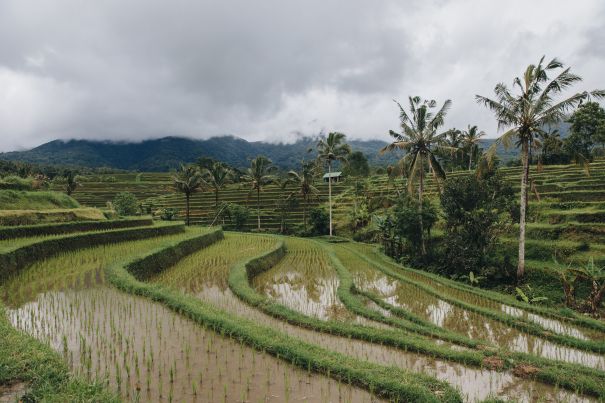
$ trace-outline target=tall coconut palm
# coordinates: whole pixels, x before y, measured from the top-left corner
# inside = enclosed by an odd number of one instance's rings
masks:
[[[462,132],[462,141],[464,146],[468,151],[469,162],[468,166],[468,170],[471,171],[473,156],[477,154],[478,150],[478,145],[482,137],[487,134],[483,131],[479,131],[477,125],[468,125],[468,129]]]
[[[322,138],[317,142],[318,160],[327,165],[328,169],[329,210],[329,235],[332,236],[333,232],[332,203],[332,179],[330,175],[332,171],[332,164],[337,161],[339,162],[346,163],[348,155],[351,153],[351,148],[346,142],[346,135],[338,132],[332,132],[328,134],[327,138]]]
[[[508,129],[490,148],[487,153],[488,160],[492,161],[499,143],[509,148],[514,140],[516,147],[521,147],[522,171],[521,178],[519,244],[517,279],[523,278],[525,271],[525,236],[529,165],[529,154],[537,136],[543,132],[545,127],[551,126],[563,121],[569,111],[591,97],[601,98],[605,96],[605,91],[580,92],[566,98],[557,99],[557,96],[574,84],[581,81],[581,77],[572,73],[556,58],[545,64],[543,56],[537,65],[531,64],[525,70],[522,76],[513,80],[512,91],[503,83],[497,84],[494,89],[495,99],[476,95],[477,102],[491,110],[495,114],[500,129]],[[554,78],[550,78],[550,74],[562,68]]]
[[[209,168],[206,168],[203,172],[204,179],[208,185],[213,191],[215,196],[215,207],[218,207],[219,199],[219,194],[220,190],[224,188],[231,180],[231,170],[223,163],[215,160]]]
[[[205,184],[201,174],[196,166],[192,165],[186,165],[181,164],[180,167],[172,177],[175,190],[185,195],[186,201],[186,225],[190,225],[190,199],[192,194],[200,190]]]
[[[305,232],[307,229],[307,217],[306,212],[308,203],[313,199],[319,200],[319,190],[314,186],[314,182],[317,175],[317,165],[311,162],[306,162],[303,160],[301,164],[301,171],[297,172],[293,170],[289,171],[286,183],[294,185],[296,189],[293,193],[302,199],[303,203],[303,221]]]
[[[445,144],[451,148],[450,155],[452,166],[451,170],[453,172],[456,165],[458,159],[457,156],[463,141],[462,133],[460,130],[453,128],[446,132],[446,135],[444,140]]]
[[[260,155],[251,160],[251,164],[249,168],[247,168],[246,172],[242,177],[243,181],[247,183],[250,187],[249,195],[256,190],[257,195],[257,228],[260,232],[261,227],[260,212],[260,194],[263,188],[275,181],[275,176],[271,174],[277,169],[273,164],[271,160],[264,156]]]
[[[414,182],[418,179],[419,220],[421,236],[421,250],[422,256],[426,254],[422,214],[425,174],[427,166],[431,168],[436,181],[445,179],[445,172],[433,152],[439,150],[446,152],[450,152],[455,149],[446,145],[444,140],[447,132],[437,133],[438,129],[443,126],[445,117],[452,104],[451,100],[446,100],[442,106],[437,110],[437,102],[433,100],[423,100],[419,96],[409,97],[409,105],[410,115],[406,112],[399,102],[395,101],[400,109],[400,122],[402,133],[398,133],[392,130],[388,133],[395,139],[392,143],[381,149],[381,153],[398,150],[402,150],[406,153],[400,161],[401,170],[408,173],[408,192],[412,192]]]

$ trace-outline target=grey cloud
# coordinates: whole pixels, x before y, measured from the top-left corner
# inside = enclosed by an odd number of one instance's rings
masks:
[[[447,126],[477,123],[493,130],[493,118],[474,104],[474,93],[489,93],[497,81],[508,81],[543,53],[560,56],[575,55],[590,37],[601,38],[605,29],[586,23],[601,8],[599,0],[586,1],[585,10],[568,11],[565,1],[548,2],[551,12],[536,28],[517,18],[521,0],[497,5],[476,0],[419,2],[349,0],[321,1],[238,0],[228,1],[146,0],[87,2],[72,0],[38,2],[31,0],[4,0],[0,7],[0,151],[32,146],[54,138],[98,138],[135,140],[166,135],[182,135],[201,137],[229,133],[252,139],[281,140],[297,132],[309,134],[324,128],[342,130],[357,138],[374,138],[397,126],[397,113],[390,99],[416,94],[439,99],[453,98],[454,104]],[[595,53],[588,63],[586,85],[598,86],[596,71],[603,67],[603,56]],[[528,7],[539,14],[545,8],[542,0]],[[571,57],[570,62],[583,63],[580,58]]]

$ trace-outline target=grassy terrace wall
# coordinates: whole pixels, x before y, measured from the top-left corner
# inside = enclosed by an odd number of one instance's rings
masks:
[[[26,391],[25,395],[21,397],[20,402],[34,402],[38,401],[53,402],[119,402],[119,397],[105,390],[101,383],[90,382],[70,375],[67,365],[59,354],[43,343],[13,328],[9,322],[2,304],[0,304],[0,385],[17,385],[22,382]]]
[[[378,395],[396,401],[416,401],[431,402],[436,401],[458,402],[463,400],[458,392],[446,383],[427,376],[398,369],[379,366],[345,356],[299,340],[272,329],[248,320],[232,316],[194,297],[156,285],[150,285],[135,279],[133,272],[140,278],[145,278],[155,272],[169,266],[188,254],[220,238],[216,231],[170,245],[129,263],[116,264],[108,269],[109,280],[117,287],[130,293],[144,296],[160,302],[195,321],[220,333],[237,339],[251,346],[306,369],[330,376],[336,379],[362,387]],[[262,270],[265,265],[273,264],[282,253],[279,247],[268,253],[241,263],[248,266],[253,270]]]
[[[24,237],[30,237],[46,235],[64,234],[76,232],[95,231],[116,229],[143,226],[149,226],[154,224],[152,218],[138,218],[136,219],[108,220],[98,221],[82,221],[62,223],[56,223],[32,225],[0,227],[0,240]]]
[[[171,224],[169,225],[161,225],[113,230],[60,236],[51,238],[23,246],[2,254],[0,254],[0,282],[19,271],[19,270],[36,261],[50,257],[62,252],[98,245],[153,237],[184,232],[184,224]]]
[[[57,209],[39,210],[0,210],[0,225],[4,226],[19,225],[34,225],[42,223],[64,222],[81,221],[98,221],[106,218],[102,211],[96,208]]]

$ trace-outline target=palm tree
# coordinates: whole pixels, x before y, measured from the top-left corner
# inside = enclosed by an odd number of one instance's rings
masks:
[[[332,180],[331,176],[332,164],[337,161],[346,163],[347,157],[351,152],[351,148],[346,142],[346,135],[338,132],[332,132],[328,134],[327,138],[322,138],[317,142],[318,160],[328,165],[328,179],[329,201],[329,235],[332,236],[333,230],[332,207],[332,199],[331,195],[332,191]]]
[[[525,271],[525,236],[529,167],[529,153],[537,137],[543,132],[545,127],[554,125],[564,120],[569,111],[591,97],[601,98],[605,96],[605,91],[600,90],[591,92],[584,91],[563,99],[554,99],[562,92],[582,79],[578,76],[572,73],[556,58],[545,64],[543,56],[537,65],[532,64],[528,66],[522,76],[514,79],[512,89],[517,90],[515,94],[503,83],[497,84],[494,89],[495,99],[476,95],[477,102],[491,110],[495,114],[500,129],[505,128],[509,129],[489,148],[486,158],[492,162],[498,143],[508,147],[515,141],[516,147],[521,147],[521,156],[523,169],[521,179],[519,241],[519,258],[517,272],[517,279],[523,278]],[[553,78],[549,78],[549,73],[559,69],[563,69]]]
[[[301,164],[301,171],[299,172],[292,170],[287,173],[288,177],[285,184],[292,184],[298,189],[293,192],[293,194],[297,194],[303,201],[303,221],[305,232],[307,229],[307,219],[306,212],[308,204],[313,197],[319,200],[319,191],[313,184],[317,174],[317,165],[311,162],[306,162],[303,160]]]
[[[182,163],[179,168],[172,178],[174,188],[179,192],[185,194],[186,202],[186,225],[190,225],[190,199],[191,195],[201,189],[205,184],[205,183],[197,167],[190,165],[185,166]]]
[[[261,227],[260,212],[260,195],[262,188],[274,182],[276,177],[270,173],[276,170],[276,167],[272,165],[272,161],[264,156],[260,155],[251,160],[251,166],[246,171],[242,178],[244,182],[247,182],[250,186],[250,190],[249,194],[256,190],[257,196],[257,213],[258,225],[257,229],[260,231]]]
[[[213,191],[215,196],[215,208],[218,207],[219,199],[219,194],[220,190],[226,186],[231,181],[231,177],[232,171],[223,163],[218,161],[214,161],[210,167],[205,169],[203,172],[204,179],[208,185]]]
[[[478,127],[475,125],[468,125],[468,129],[462,133],[462,140],[464,147],[468,150],[469,160],[468,170],[470,171],[472,166],[473,155],[477,154],[478,149],[478,145],[481,138],[487,134],[483,131],[478,131]]]
[[[445,144],[451,148],[450,154],[450,158],[452,163],[452,173],[456,165],[457,159],[457,155],[463,140],[462,133],[460,130],[454,128],[446,132],[445,140]]]
[[[409,98],[410,116],[404,109],[399,102],[395,101],[399,107],[400,113],[401,134],[391,130],[389,133],[395,140],[381,150],[382,154],[388,151],[403,150],[407,152],[400,161],[401,170],[408,173],[408,192],[412,192],[414,181],[418,179],[419,220],[421,236],[421,251],[422,255],[426,254],[422,214],[425,173],[426,165],[432,168],[433,175],[437,181],[445,178],[445,172],[435,156],[434,151],[453,151],[452,147],[446,146],[444,140],[447,132],[437,133],[438,129],[444,124],[444,119],[452,103],[451,100],[446,100],[441,108],[435,112],[433,111],[437,106],[436,100],[423,100],[419,96]]]
[[[64,172],[65,184],[65,188],[67,195],[71,195],[80,185],[80,183],[77,178],[77,176],[75,172],[71,170],[67,170]]]

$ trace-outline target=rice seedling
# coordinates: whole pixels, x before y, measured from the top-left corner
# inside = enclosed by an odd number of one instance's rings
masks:
[[[413,284],[400,281],[380,271],[368,261],[361,258],[346,247],[334,245],[336,255],[352,274],[356,286],[361,290],[379,296],[374,300],[384,307],[392,306],[404,312],[410,312],[416,316],[420,322],[425,321],[440,327],[445,328],[475,340],[485,339],[507,350],[528,353],[550,359],[580,364],[594,368],[605,370],[605,357],[600,355],[568,347],[562,346],[524,332],[513,327],[453,304],[436,296],[446,294],[444,287],[440,287],[438,292],[431,294]]]
[[[12,324],[48,344],[57,351],[69,351],[73,358],[70,364],[72,372],[90,380],[103,377],[110,388],[127,400],[140,399],[141,385],[145,385],[145,400],[156,401],[162,399],[170,401],[212,401],[215,390],[225,390],[221,397],[229,401],[236,401],[244,393],[253,400],[280,401],[272,396],[282,395],[285,387],[291,396],[312,396],[327,381],[325,377],[313,375],[311,384],[297,380],[309,378],[307,372],[290,365],[284,367],[280,360],[267,355],[258,360],[256,350],[245,347],[240,343],[207,330],[158,304],[145,299],[124,294],[106,286],[103,271],[97,272],[100,267],[135,256],[143,251],[153,250],[167,243],[184,238],[183,234],[161,238],[107,245],[66,253],[35,264],[2,286],[2,296],[8,296],[12,307],[7,314]],[[335,391],[328,399],[361,402],[377,401],[367,392],[351,387],[339,392]],[[263,376],[267,368],[280,368],[288,373],[286,380],[297,379],[286,384],[279,378],[270,388],[260,387],[257,379]],[[146,371],[139,371],[140,357],[147,357]],[[237,375],[241,372],[250,379],[249,385],[242,383]],[[10,298],[13,295],[22,295],[20,299]],[[189,237],[197,230],[188,230]]]

